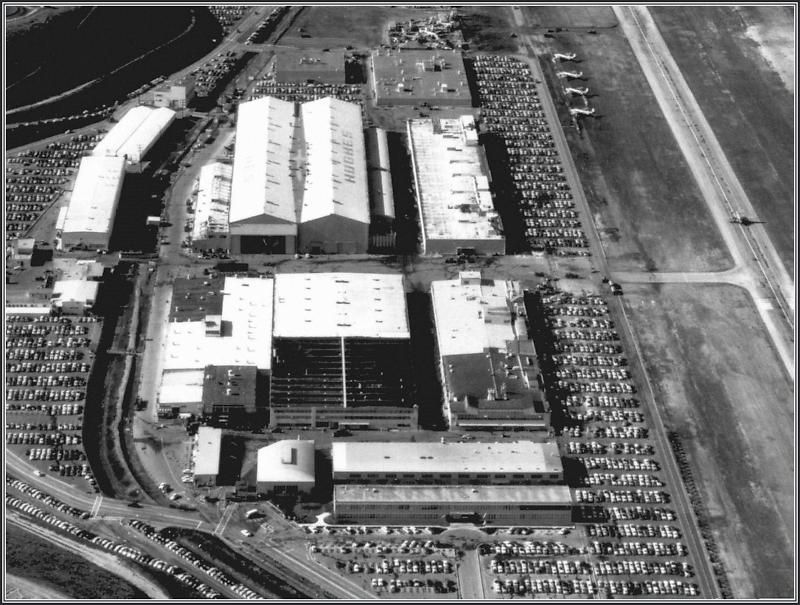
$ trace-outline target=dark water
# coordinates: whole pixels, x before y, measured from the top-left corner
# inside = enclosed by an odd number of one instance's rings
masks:
[[[223,31],[206,7],[172,6],[159,7],[149,6],[118,7],[106,6],[93,8],[85,7],[57,15],[47,22],[22,33],[11,34],[7,40],[7,105],[8,109],[34,103],[99,77],[99,82],[75,94],[44,106],[7,116],[8,123],[27,122],[76,114],[125,100],[127,94],[160,75],[168,75],[192,63],[212,50],[222,40]],[[111,74],[114,70],[179,35],[193,22],[191,29],[175,41]],[[47,126],[57,132],[76,127],[77,122],[71,121]],[[25,134],[17,133],[16,138],[25,139]]]

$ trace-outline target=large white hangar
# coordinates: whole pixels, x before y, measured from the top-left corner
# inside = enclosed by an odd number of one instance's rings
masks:
[[[329,97],[297,105],[271,96],[240,104],[237,119],[236,141],[229,216],[230,248],[233,253],[363,253],[367,251],[370,217],[364,135],[360,106]]]
[[[63,219],[57,226],[57,231],[61,232],[62,248],[67,249],[78,247],[107,250],[122,187],[125,171],[125,159],[120,157],[99,157],[87,156],[82,159],[66,211],[63,215]]]
[[[274,427],[336,428],[340,427],[411,428],[417,426],[417,411],[412,399],[410,355],[410,335],[402,275],[341,273],[309,274],[278,274],[275,279],[275,294],[270,424]]]
[[[128,111],[118,123],[114,125],[111,129],[92,151],[94,156],[111,156],[124,157],[129,164],[138,164],[175,119],[176,113],[172,110],[164,107],[156,108],[145,106],[137,106]]]

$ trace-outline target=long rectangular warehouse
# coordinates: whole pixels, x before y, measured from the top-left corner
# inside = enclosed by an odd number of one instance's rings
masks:
[[[563,526],[572,524],[572,505],[569,488],[565,486],[414,486],[336,485],[334,489],[334,515],[337,523],[343,524],[440,526],[452,523],[469,523],[502,526],[520,525],[531,526]]]
[[[414,119],[407,122],[407,131],[412,160],[415,189],[420,208],[423,254],[456,254],[461,249],[471,249],[480,254],[505,254],[505,244],[500,217],[496,211],[489,185],[489,173],[483,151],[479,145],[473,116],[466,115],[456,119]]]
[[[370,483],[391,482],[435,485],[458,484],[492,484],[497,485],[558,483],[563,480],[563,468],[556,444],[552,442],[534,442],[523,441],[507,443],[334,442],[332,448],[334,483]]]
[[[94,156],[116,156],[126,158],[129,163],[139,163],[145,155],[175,119],[176,113],[172,110],[165,107],[155,108],[144,106],[139,106],[131,109],[123,117],[106,135],[98,144],[93,151]]]
[[[120,157],[101,157],[87,156],[82,159],[63,222],[62,233],[62,245],[65,250],[75,246],[84,246],[88,248],[107,250],[125,174],[125,159]]]

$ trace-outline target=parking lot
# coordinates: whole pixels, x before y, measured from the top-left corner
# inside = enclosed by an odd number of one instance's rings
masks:
[[[6,320],[6,446],[13,452],[28,459],[40,473],[52,473],[67,478],[74,478],[81,488],[97,492],[96,482],[87,463],[82,443],[83,416],[87,385],[93,361],[94,351],[100,335],[101,324],[96,317],[62,317],[26,315],[7,315]]]
[[[318,563],[346,575],[366,589],[384,597],[401,598],[422,598],[429,595],[439,598],[458,598],[457,560],[453,549],[444,547],[432,536],[428,528],[428,536],[409,533],[405,539],[387,539],[390,529],[378,530],[374,528],[349,527],[336,529],[326,529],[310,535],[325,536],[324,540],[312,538],[309,548],[309,556]],[[335,538],[330,538],[332,532]],[[364,539],[368,535],[373,537]]]
[[[52,142],[40,149],[21,151],[7,157],[5,186],[6,198],[6,237],[24,237],[41,216],[61,195],[70,185],[82,157],[90,153],[105,131],[100,130],[95,134],[86,134],[76,135],[61,142]]]

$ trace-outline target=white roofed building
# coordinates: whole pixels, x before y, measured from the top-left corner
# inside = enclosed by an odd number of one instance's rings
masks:
[[[232,175],[233,169],[231,165],[220,162],[214,162],[202,167],[198,179],[198,187],[192,232],[192,246],[194,250],[221,248],[228,249],[229,219]]]
[[[382,483],[433,485],[469,485],[474,484],[503,485],[553,484],[563,482],[563,469],[557,445],[553,442],[542,443],[527,441],[492,443],[472,442],[427,443],[413,442],[353,442],[335,441],[332,447],[334,483]]]
[[[229,219],[233,252],[248,252],[251,245],[277,253],[293,252],[296,246],[297,230],[297,211],[295,181],[302,157],[296,145],[297,129],[294,104],[270,96],[243,103],[238,106],[234,162]]]
[[[489,172],[483,150],[478,142],[474,119],[467,115],[460,118],[420,119],[408,120],[407,128],[417,200],[419,204],[424,254],[455,254],[462,250],[473,250],[479,254],[505,254],[505,244],[500,218],[495,209],[489,181]]]
[[[445,410],[451,430],[548,430],[550,418],[549,409],[540,386],[540,374],[534,346],[528,334],[524,293],[519,282],[484,279],[479,271],[461,271],[457,279],[431,282],[431,294],[445,403]]]
[[[313,440],[301,440],[282,440],[259,449],[257,457],[257,493],[262,494],[290,495],[299,492],[309,492],[315,487],[315,444]]]
[[[82,158],[66,212],[60,225],[62,242],[62,247],[67,250],[75,245],[96,249],[108,249],[112,229],[122,187],[125,170],[125,159],[117,157],[97,157],[90,156]]]
[[[195,439],[195,446],[193,452],[193,470],[195,487],[216,487],[220,468],[220,461],[222,434],[222,429],[200,426]]]
[[[230,250],[235,253],[292,253],[296,251],[319,253],[361,253],[367,250],[369,222],[369,206],[363,125],[359,106],[332,98],[325,98],[299,105],[272,97],[265,97],[239,104],[229,218]]]
[[[91,310],[96,301],[99,287],[99,282],[82,279],[57,280],[54,285],[51,300],[53,307],[68,315],[81,315],[86,311]]]
[[[271,380],[271,426],[276,427],[310,427],[369,426],[387,428],[410,428],[416,426],[416,409],[411,396],[410,339],[403,276],[388,274],[314,273],[310,274],[277,274],[275,280],[274,357]]]
[[[300,216],[300,233],[299,250],[315,253],[363,253],[367,251],[370,221],[364,137],[360,106],[329,97],[305,103],[301,107],[304,131],[306,168]]]
[[[260,372],[268,375],[272,364],[272,326],[274,279],[225,277],[221,292],[221,309],[215,308],[209,291],[206,311],[199,309],[197,317],[186,321],[173,321],[168,324],[162,367],[162,377],[159,389],[159,405],[166,407],[193,404],[197,409],[190,411],[200,415],[203,398],[204,371],[207,366],[253,366]],[[173,296],[172,309],[179,311],[183,301]]]
[[[128,111],[118,123],[114,125],[94,149],[93,156],[113,156],[125,158],[129,164],[138,164],[175,119],[176,115],[174,111],[165,107],[155,108],[144,106],[137,106]]]

